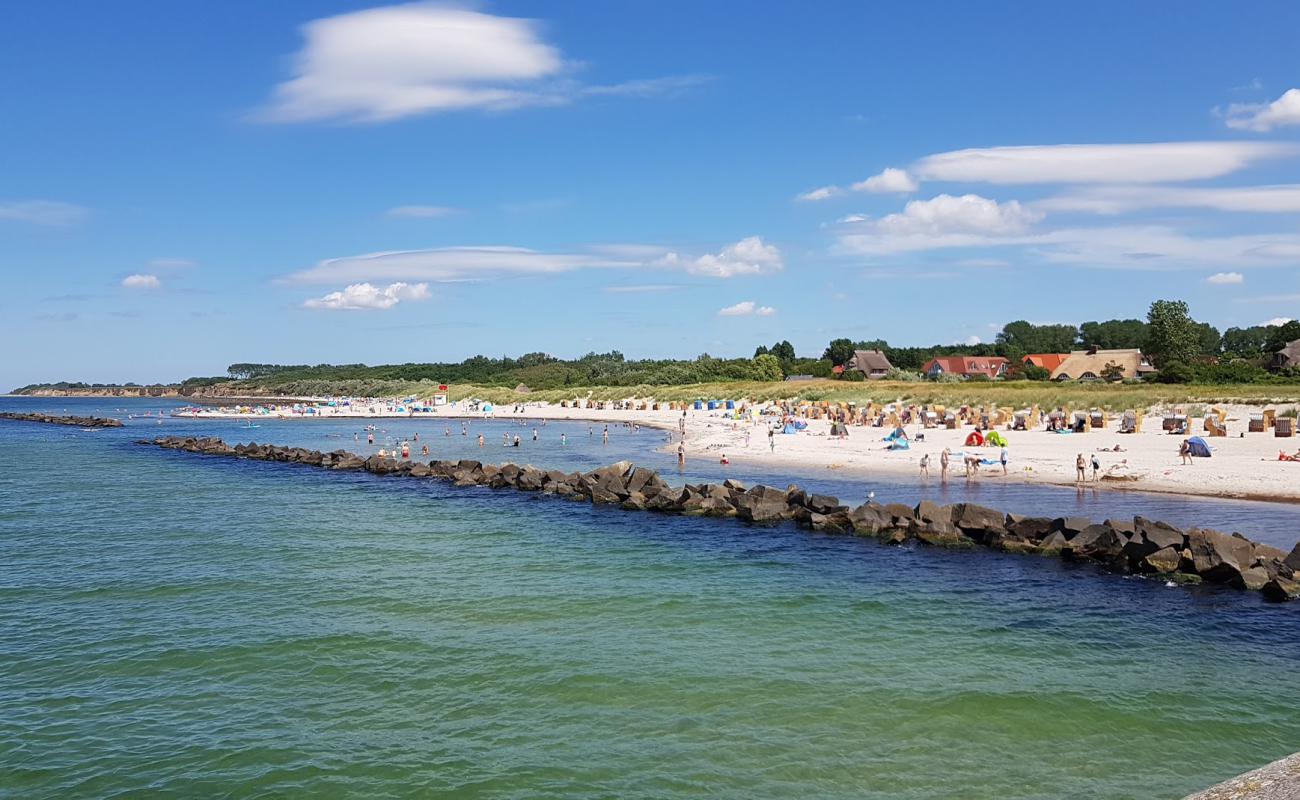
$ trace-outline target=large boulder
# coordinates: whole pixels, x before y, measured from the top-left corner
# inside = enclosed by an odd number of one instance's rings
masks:
[[[836,497],[827,495],[815,494],[808,497],[804,505],[812,512],[824,515],[847,509],[841,505]]]
[[[812,530],[827,533],[847,533],[854,530],[847,511],[832,511],[828,514],[811,513],[809,524]]]
[[[893,517],[883,506],[870,502],[858,507],[849,512],[849,518],[855,532],[861,535],[875,536],[894,527]]]
[[[1138,570],[1142,572],[1163,574],[1177,571],[1181,562],[1181,551],[1172,547],[1166,547],[1141,556],[1136,566]]]
[[[542,487],[546,479],[545,474],[540,470],[530,465],[526,465],[519,470],[515,480],[515,487],[522,491],[539,491]]]
[[[1300,543],[1297,543],[1290,553],[1283,559],[1283,563],[1288,567],[1294,570],[1300,571]]]
[[[913,509],[915,519],[921,522],[938,523],[951,526],[953,521],[953,507],[936,503],[930,500],[921,500]]]
[[[1008,514],[1004,523],[1007,530],[1017,538],[1024,541],[1041,542],[1053,529],[1053,519],[1045,517],[1033,517],[1016,514]]]
[[[1261,587],[1261,592],[1267,600],[1278,602],[1295,600],[1300,598],[1300,584],[1295,581],[1278,577],[1270,580]]]
[[[737,517],[748,522],[757,523],[771,523],[780,521],[789,517],[791,513],[782,493],[778,493],[779,499],[760,493],[755,493],[751,491],[737,496],[734,502]]]
[[[929,545],[953,548],[969,547],[973,546],[973,542],[963,535],[962,531],[949,522],[937,521],[920,522],[913,530],[912,535],[918,540]]]
[[[1040,552],[1045,555],[1056,555],[1063,552],[1069,543],[1064,534],[1060,531],[1053,531],[1041,540],[1039,544]]]
[[[1187,545],[1195,573],[1209,581],[1221,583],[1231,583],[1241,580],[1241,573],[1253,566],[1253,544],[1247,540],[1227,535],[1214,530],[1193,529],[1187,533]]]
[[[1072,539],[1092,524],[1091,520],[1081,516],[1056,518],[1053,522],[1053,529],[1060,532],[1068,539]]]

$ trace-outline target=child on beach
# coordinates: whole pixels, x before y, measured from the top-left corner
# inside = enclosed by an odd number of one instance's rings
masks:
[[[1008,450],[1005,446],[1000,449],[1000,461],[1003,471],[1005,477],[1008,473],[1008,465],[1009,455]]]
[[[928,478],[929,476],[929,465],[930,457],[928,453],[921,457],[920,462],[920,476]]]

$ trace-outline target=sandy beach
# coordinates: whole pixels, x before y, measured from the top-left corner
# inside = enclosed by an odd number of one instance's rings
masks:
[[[891,429],[866,425],[848,425],[846,438],[832,437],[828,419],[806,419],[806,428],[796,433],[775,433],[769,445],[768,428],[778,421],[771,417],[732,419],[726,411],[686,410],[686,458],[750,463],[804,470],[834,470],[850,474],[908,476],[931,483],[941,481],[940,454],[946,447],[952,452],[948,481],[1011,481],[1069,486],[1076,485],[1076,458],[1080,453],[1088,463],[1087,484],[1090,488],[1213,496],[1300,503],[1300,463],[1278,461],[1279,452],[1295,453],[1300,447],[1300,438],[1276,438],[1272,431],[1244,434],[1253,406],[1227,406],[1227,437],[1206,438],[1213,455],[1182,464],[1178,448],[1184,437],[1163,432],[1160,415],[1147,415],[1140,433],[1120,434],[1113,419],[1108,428],[1066,435],[1041,428],[1018,431],[998,430],[1007,440],[1008,463],[1005,475],[1000,463],[982,465],[974,477],[966,478],[963,455],[977,455],[986,461],[1000,462],[1001,447],[964,445],[973,427],[923,429],[915,424],[905,427],[912,441],[908,450],[890,450],[884,439]],[[489,412],[459,402],[422,411],[380,401],[344,406],[316,407],[311,415],[295,412],[288,406],[261,410],[204,407],[179,410],[175,417],[238,418],[256,417],[317,419],[368,418],[581,420],[613,424],[635,424],[669,431],[663,450],[675,452],[680,440],[681,410],[625,410],[565,407],[541,402],[495,407]],[[930,477],[920,476],[920,459],[930,455]],[[1205,435],[1200,420],[1193,420],[1193,435]],[[1094,454],[1100,466],[1095,482],[1091,464]]]

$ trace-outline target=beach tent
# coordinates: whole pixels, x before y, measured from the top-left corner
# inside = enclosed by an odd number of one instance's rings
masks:
[[[1211,457],[1211,452],[1210,448],[1203,438],[1198,436],[1189,438],[1188,443],[1191,451],[1191,455],[1197,457]]]
[[[971,432],[965,440],[965,446],[980,446],[984,444],[985,440],[982,434],[977,430]]]
[[[1008,446],[1007,440],[996,430],[990,432],[986,438],[988,444],[993,446],[1004,447]]]

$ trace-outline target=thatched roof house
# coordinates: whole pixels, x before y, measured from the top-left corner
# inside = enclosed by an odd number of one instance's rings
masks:
[[[893,367],[882,351],[878,350],[857,350],[844,366],[844,371],[855,370],[862,372],[869,379],[883,379]]]
[[[1276,370],[1300,368],[1300,340],[1296,340],[1288,343],[1281,349],[1274,354],[1269,368]]]
[[[1113,364],[1121,370],[1120,377],[1125,378],[1139,377],[1156,371],[1139,349],[1123,349],[1105,350],[1095,348],[1087,350],[1071,352],[1051,374],[1051,380],[1058,381],[1074,380],[1085,381],[1105,380],[1108,365]]]

